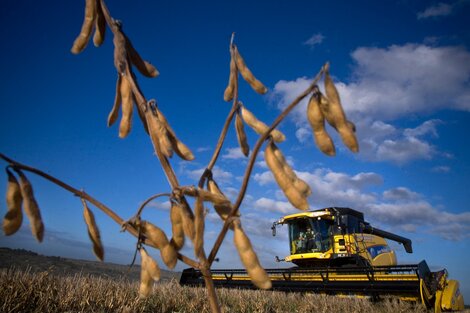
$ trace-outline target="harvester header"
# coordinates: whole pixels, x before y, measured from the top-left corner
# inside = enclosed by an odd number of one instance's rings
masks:
[[[464,310],[464,301],[459,289],[459,281],[448,279],[447,270],[432,272],[424,260],[417,264],[398,265],[395,252],[389,246],[386,239],[403,244],[406,253],[412,253],[412,243],[410,239],[373,227],[365,221],[363,213],[350,208],[330,207],[324,209],[287,215],[274,222],[272,226],[272,232],[274,237],[278,226],[288,225],[290,254],[282,259],[276,256],[277,261],[292,262],[296,266],[285,269],[265,269],[272,282],[272,289],[290,292],[318,292],[332,294],[369,296],[375,298],[385,295],[393,295],[405,300],[421,302],[428,308],[434,308],[435,312],[458,310]],[[255,288],[245,270],[241,269],[212,269],[212,277],[216,285],[224,287],[247,288]],[[183,271],[180,282],[184,285],[200,285],[204,283],[201,272],[192,268]]]

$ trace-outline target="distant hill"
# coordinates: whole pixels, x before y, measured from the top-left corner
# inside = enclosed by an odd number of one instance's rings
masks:
[[[34,273],[38,272],[47,271],[54,275],[63,276],[73,276],[77,274],[88,275],[119,280],[123,279],[127,279],[131,281],[140,281],[140,265],[133,265],[131,269],[129,266],[103,262],[72,259],[52,256],[46,256],[22,249],[13,249],[0,247],[0,269],[6,269],[13,268]],[[161,269],[161,281],[167,281],[173,278],[179,279],[180,273]]]

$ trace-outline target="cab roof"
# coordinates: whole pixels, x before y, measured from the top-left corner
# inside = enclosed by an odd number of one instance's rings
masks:
[[[330,211],[324,210],[318,210],[314,211],[304,212],[288,215],[283,217],[284,222],[285,221],[293,219],[302,218],[306,218],[319,217],[327,215],[333,215]]]
[[[360,219],[360,220],[364,220],[363,213],[350,208],[340,207],[330,207],[327,208],[311,211],[292,214],[290,215],[284,216],[281,220],[285,221],[300,218],[308,218],[326,216],[334,216],[351,215],[356,217]]]

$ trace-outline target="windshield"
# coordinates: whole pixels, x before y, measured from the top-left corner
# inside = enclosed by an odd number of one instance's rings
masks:
[[[322,219],[300,218],[289,221],[289,234],[291,245],[290,249],[292,254],[316,252],[324,252],[330,249],[331,245],[330,238],[330,231],[333,223],[331,221]]]

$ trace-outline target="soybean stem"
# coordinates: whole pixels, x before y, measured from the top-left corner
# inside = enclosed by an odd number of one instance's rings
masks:
[[[218,142],[212,157],[206,169],[212,170],[217,160],[224,142],[231,122],[238,108],[238,69],[236,69],[234,87],[234,95],[233,104],[231,109],[227,117],[219,137]],[[230,46],[230,53],[232,59],[234,57],[233,52],[233,44],[234,32],[232,35]]]
[[[12,159],[1,153],[0,154],[0,158],[6,161],[13,168],[31,172],[48,180],[62,188],[87,201],[92,204],[114,220],[118,225],[122,225],[125,221],[117,214],[111,209],[102,203],[85,192],[77,189],[54,177],[40,170],[33,167],[22,164]],[[178,258],[186,264],[195,268],[199,268],[199,264],[195,261],[179,253],[178,254]],[[131,225],[126,223],[126,229],[129,233],[138,238],[138,230]],[[145,239],[145,244],[157,248],[151,241]]]
[[[288,105],[280,115],[276,119],[265,133],[259,137],[254,147],[248,164],[245,173],[241,188],[235,204],[233,206],[229,216],[232,217],[236,215],[245,196],[249,181],[257,156],[262,145],[269,136],[274,128],[276,128],[285,117],[309,94],[313,91],[321,77],[325,67],[322,67],[308,88]],[[212,249],[208,259],[209,264],[212,264],[225,237],[232,219],[227,218]]]

